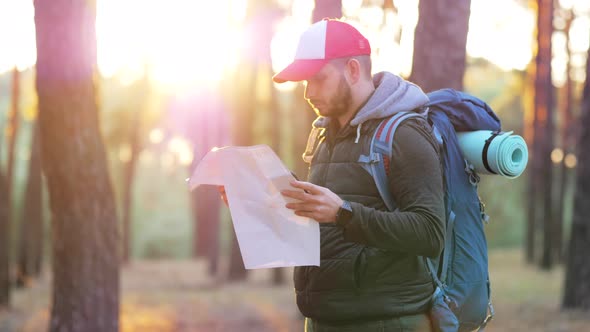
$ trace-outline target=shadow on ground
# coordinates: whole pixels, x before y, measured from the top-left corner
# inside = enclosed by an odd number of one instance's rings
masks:
[[[251,272],[246,282],[228,283],[207,276],[203,261],[143,261],[132,263],[122,270],[121,332],[173,332],[250,331],[287,332],[303,330],[303,320],[296,307],[290,275],[292,269],[285,269],[286,284],[279,286],[271,286],[272,270],[256,270]],[[490,253],[490,269],[492,285],[492,296],[497,315],[485,331],[590,331],[590,312],[564,312],[559,309],[563,279],[563,266],[548,272],[543,272],[533,267],[524,265],[521,252],[517,250],[496,250]],[[50,277],[46,274],[27,289],[13,291],[13,307],[8,311],[0,312],[0,332],[45,332],[49,316]]]

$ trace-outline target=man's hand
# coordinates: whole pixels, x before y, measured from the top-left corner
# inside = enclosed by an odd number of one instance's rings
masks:
[[[299,200],[300,202],[286,204],[287,208],[294,210],[296,215],[310,218],[315,220],[320,223],[334,223],[339,209],[343,205],[343,200],[337,195],[328,189],[308,182],[296,181],[290,181],[292,187],[305,190],[304,192],[293,190],[284,190],[281,192],[283,196]]]
[[[226,205],[227,206],[228,206],[228,202],[224,186],[218,186],[218,190],[220,194],[222,199]]]

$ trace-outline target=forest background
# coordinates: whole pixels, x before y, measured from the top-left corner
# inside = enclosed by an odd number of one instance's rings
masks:
[[[577,331],[589,327],[590,289],[590,232],[590,166],[588,159],[590,116],[589,86],[590,5],[585,1],[363,0],[91,1],[1,1],[0,7],[0,129],[0,331],[58,331],[61,326],[72,331],[243,331],[301,331],[303,322],[294,302],[290,269],[244,270],[228,211],[212,187],[190,192],[185,181],[204,154],[214,146],[268,144],[301,179],[307,175],[301,156],[314,113],[303,99],[302,84],[273,85],[270,77],[292,59],[299,32],[322,17],[342,17],[367,35],[373,47],[374,72],[389,70],[419,84],[426,91],[449,87],[469,92],[488,102],[501,118],[503,130],[524,136],[530,153],[527,171],[517,179],[483,175],[479,191],[491,221],[485,227],[490,253],[490,271],[496,316],[489,330]],[[99,304],[91,309],[83,304],[90,299]],[[92,294],[91,289],[102,289],[107,296]],[[80,84],[62,84],[74,78]]]

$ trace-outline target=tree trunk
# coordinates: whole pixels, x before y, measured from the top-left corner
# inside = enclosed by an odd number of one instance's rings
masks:
[[[53,252],[52,301],[49,331],[85,331],[90,332],[119,331],[119,266],[117,220],[112,188],[110,183],[104,146],[99,130],[95,88],[96,66],[96,35],[95,31],[96,5],[95,1],[34,0],[37,47],[36,87],[38,95],[42,166],[48,185],[52,218]]]
[[[410,80],[418,85],[426,92],[444,88],[453,88],[459,90],[463,90],[463,79],[466,62],[466,45],[470,12],[470,0],[420,0],[419,5],[419,17],[415,32],[413,62]]]
[[[537,204],[538,200],[536,199],[538,191],[537,190],[537,182],[536,176],[537,170],[536,170],[533,162],[531,162],[531,167],[529,167],[528,176],[528,183],[527,187],[528,191],[527,200],[527,219],[525,245],[525,261],[530,264],[535,263],[536,251],[536,247],[537,219],[538,215],[537,210]],[[534,156],[532,159],[534,161]]]
[[[197,258],[201,257],[206,259],[208,266],[208,272],[210,276],[216,276],[219,270],[220,252],[221,199],[216,188],[209,186],[201,186],[190,192],[190,197],[193,225],[192,248],[192,257]],[[192,132],[189,136],[194,148],[193,164],[188,168],[193,171],[199,162],[212,148],[226,145],[231,141],[228,137],[229,130],[226,115],[226,105],[220,91],[213,91],[199,96],[189,104],[194,105],[200,105],[205,104],[207,111],[201,111],[188,122]],[[235,100],[233,96],[227,99]],[[214,96],[212,98],[204,95]]]
[[[20,73],[16,67],[14,67],[12,73],[12,86],[11,111],[9,115],[9,126],[7,132],[8,155],[7,172],[7,177],[8,195],[10,204],[9,209],[9,223],[12,218],[12,198],[14,178],[14,169],[16,149],[16,144],[20,123],[20,114],[19,110],[20,98]]]
[[[247,276],[247,271],[245,268],[234,228],[232,226],[231,231],[232,244],[230,254],[229,268],[227,276],[227,280],[232,281],[236,281],[245,280]]]
[[[132,233],[133,186],[135,177],[137,161],[141,150],[139,135],[140,135],[141,117],[143,103],[139,102],[141,106],[137,109],[133,110],[132,123],[129,130],[130,159],[124,163],[124,177],[122,213],[122,233],[123,240],[122,247],[122,260],[124,264],[128,263],[131,257]]]
[[[590,211],[590,171],[590,149],[586,148],[590,145],[590,49],[586,65],[586,79],[581,110],[581,132],[578,143],[578,153],[577,176],[578,183],[576,189],[574,204],[574,213],[568,252],[564,292],[563,308],[590,309],[590,254]]]
[[[527,218],[524,242],[524,246],[525,262],[531,264],[535,263],[535,257],[537,221],[538,214],[537,211],[537,189],[538,180],[537,176],[538,172],[535,162],[536,135],[538,134],[537,123],[538,118],[534,100],[535,96],[535,72],[534,63],[530,62],[524,74],[525,90],[523,95],[524,119],[524,137],[529,147],[529,166],[526,170],[527,184],[527,193],[526,197],[527,211],[526,218]]]
[[[144,65],[144,73],[141,79],[134,83],[131,87],[132,94],[138,101],[131,105],[130,125],[128,128],[128,142],[130,149],[129,160],[123,162],[123,181],[122,206],[122,245],[122,262],[125,264],[129,262],[132,256],[133,222],[133,190],[139,156],[143,148],[141,140],[142,124],[142,117],[147,107],[148,99],[150,95],[150,82],[148,74],[149,67]]]
[[[4,198],[0,204],[0,231],[6,239],[2,239],[3,246],[0,250],[0,272],[4,277],[0,277],[0,307],[9,305],[10,299],[10,289],[11,285],[10,266],[11,231],[12,209],[12,188],[14,168],[14,162],[16,146],[16,138],[18,133],[19,123],[20,80],[20,74],[17,68],[14,67],[12,73],[11,107],[8,116],[8,126],[5,132],[7,137],[8,153],[8,157],[6,174],[0,174],[0,188],[0,193]]]
[[[206,187],[200,186],[191,193],[191,201],[194,212],[193,242],[192,249],[193,257],[196,258],[206,257],[209,237],[208,236],[208,226],[211,226],[207,221],[210,219],[208,215],[209,210],[207,209],[206,202],[207,197],[205,195],[208,191]],[[205,208],[205,210],[201,209]]]
[[[23,201],[23,211],[20,226],[20,236],[17,273],[17,286],[27,286],[32,277],[39,275],[40,271],[42,256],[43,239],[42,196],[42,180],[40,154],[38,120],[33,124],[33,134],[29,164],[27,184]]]
[[[137,140],[133,139],[131,142],[131,153],[130,160],[126,161],[124,168],[124,177],[122,213],[122,233],[123,240],[122,247],[122,263],[127,264],[130,260],[131,255],[132,233],[132,216],[133,186],[138,155]],[[136,129],[130,129],[135,133]],[[136,137],[137,133],[132,134]]]
[[[551,41],[553,30],[553,0],[538,0],[538,33],[537,37],[538,47],[536,62],[535,101],[535,107],[538,112],[538,142],[534,142],[539,146],[537,157],[540,181],[537,192],[542,194],[539,202],[543,207],[543,249],[541,263],[542,269],[550,269],[553,265],[554,260],[553,256],[554,250],[553,237],[554,225],[553,221],[552,176],[553,164],[551,158],[554,143],[553,134],[554,129],[553,112],[553,88],[551,74]]]
[[[566,79],[565,86],[563,90],[563,98],[561,110],[561,123],[560,132],[562,149],[564,157],[558,165],[557,176],[559,180],[557,185],[559,186],[556,200],[555,211],[556,216],[555,221],[554,239],[556,260],[560,263],[563,261],[564,252],[563,235],[563,227],[566,222],[564,213],[564,209],[568,202],[564,199],[569,188],[569,171],[565,161],[565,156],[573,152],[574,141],[572,143],[572,136],[570,132],[573,128],[572,113],[573,85],[571,74],[572,67],[571,62],[572,54],[570,46],[570,35],[571,25],[575,16],[573,10],[569,10],[564,31],[566,38],[566,50],[568,55],[568,59],[566,67]]]
[[[338,19],[342,17],[342,0],[315,0],[315,6],[312,13],[312,22],[315,23],[325,18],[336,18]]]
[[[11,286],[9,268],[9,238],[10,240],[9,233],[8,207],[9,203],[7,197],[7,185],[6,176],[0,166],[0,309],[10,306],[10,288]]]
[[[220,198],[217,189],[209,186],[200,186],[191,193],[191,200],[195,211],[196,219],[193,237],[193,257],[205,257],[208,262],[208,272],[211,277],[217,274],[219,262],[219,245],[220,211]]]

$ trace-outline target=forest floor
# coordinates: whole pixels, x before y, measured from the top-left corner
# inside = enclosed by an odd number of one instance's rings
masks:
[[[286,284],[281,286],[271,286],[272,270],[251,271],[247,281],[236,283],[225,283],[207,276],[204,261],[137,261],[122,269],[122,288],[120,325],[122,332],[195,332],[224,331],[303,331],[303,320],[296,308],[289,269],[285,269]],[[522,253],[517,250],[495,250],[490,253],[490,269],[492,285],[492,298],[497,315],[485,331],[590,331],[590,312],[564,312],[559,309],[563,284],[563,267],[557,267],[553,271],[545,272],[523,264]],[[0,332],[42,332],[47,330],[50,295],[50,279],[47,272],[28,289],[12,291],[12,309],[0,311]]]

